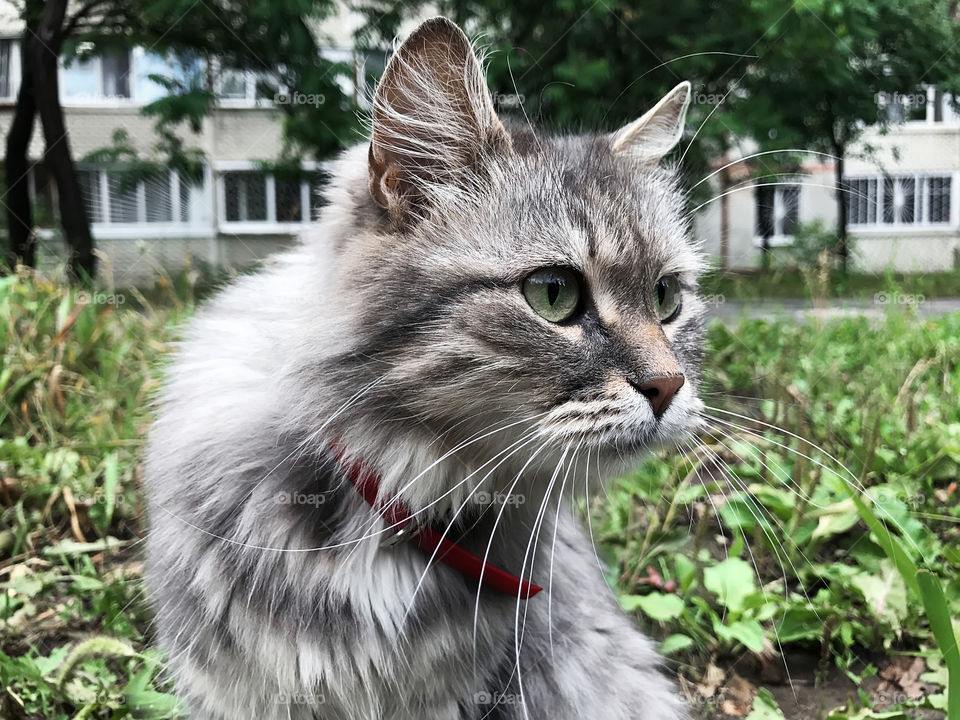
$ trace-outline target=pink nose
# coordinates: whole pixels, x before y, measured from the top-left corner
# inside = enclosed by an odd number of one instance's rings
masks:
[[[630,381],[632,386],[649,400],[654,416],[659,419],[667,409],[679,389],[683,386],[685,379],[683,375],[650,375],[642,377],[639,382]]]

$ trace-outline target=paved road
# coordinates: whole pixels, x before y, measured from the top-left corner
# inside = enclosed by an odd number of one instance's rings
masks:
[[[928,317],[953,312],[960,312],[960,297],[951,298],[925,299],[921,297],[898,294],[879,294],[876,298],[860,299],[835,299],[813,303],[803,299],[758,299],[749,301],[737,300],[714,301],[709,304],[709,316],[718,318],[726,324],[736,323],[743,316],[764,319],[789,319],[803,322],[813,317],[825,319],[856,316],[880,319],[891,305],[906,306],[915,306],[919,316]]]

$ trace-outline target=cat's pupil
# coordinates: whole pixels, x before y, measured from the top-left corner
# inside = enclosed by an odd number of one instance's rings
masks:
[[[553,281],[548,284],[547,290],[547,294],[548,300],[551,306],[555,304],[559,296],[560,292],[560,286],[561,284],[557,281]]]
[[[662,306],[666,298],[666,282],[662,279],[657,282],[657,288],[658,304]]]

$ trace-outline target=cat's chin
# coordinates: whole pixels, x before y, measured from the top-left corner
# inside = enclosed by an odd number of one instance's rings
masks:
[[[693,412],[685,415],[681,419],[619,432],[597,439],[595,452],[601,461],[605,461],[610,469],[607,474],[621,474],[634,470],[639,463],[652,453],[665,448],[675,450],[695,438],[704,423],[698,413]]]

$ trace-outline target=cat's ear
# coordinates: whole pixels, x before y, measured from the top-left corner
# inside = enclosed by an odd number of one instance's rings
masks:
[[[640,118],[622,128],[611,136],[611,151],[615,154],[621,154],[653,163],[657,162],[675,147],[682,137],[691,96],[691,84],[686,81],[676,86],[651,109]]]
[[[480,64],[467,37],[461,29],[446,18],[436,17],[421,24],[394,53],[377,87],[373,103],[372,137],[369,152],[370,192],[377,203],[391,211],[402,209],[427,197],[431,186],[462,182],[484,153],[510,150],[510,138],[495,112]]]

